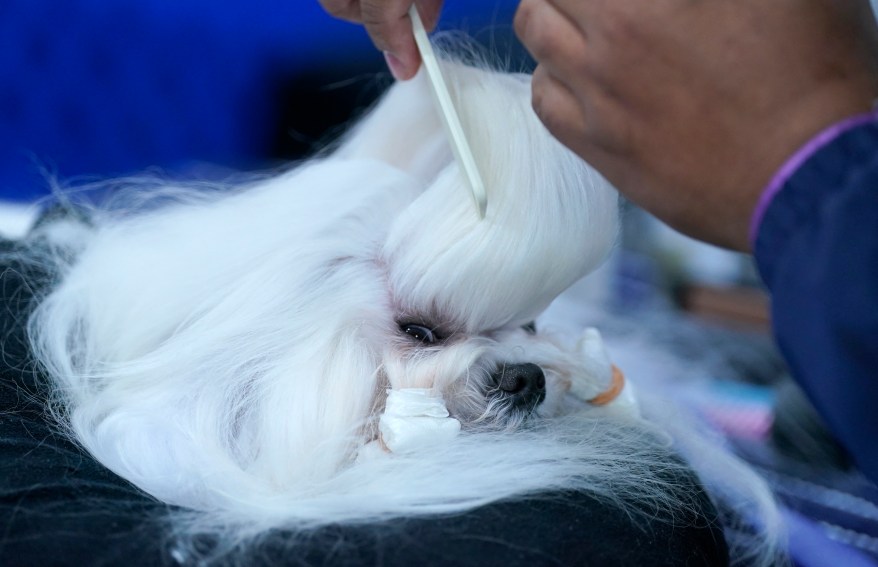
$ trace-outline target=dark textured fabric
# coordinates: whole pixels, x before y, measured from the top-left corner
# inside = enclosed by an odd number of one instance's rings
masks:
[[[325,528],[294,542],[289,533],[275,532],[245,552],[226,557],[220,564],[235,562],[247,565],[383,565],[387,566],[438,565],[508,566],[513,565],[681,566],[726,565],[728,552],[712,506],[692,476],[672,480],[690,488],[701,506],[676,511],[676,522],[658,521],[648,515],[638,519],[585,493],[545,494],[521,500],[501,502],[455,516],[399,520],[380,524]],[[47,417],[39,377],[30,363],[22,323],[30,306],[33,289],[48,282],[44,275],[14,264],[1,267],[3,360],[0,379],[0,566],[64,565],[173,565],[181,562],[177,543],[168,528],[167,514],[173,509],[146,495],[112,473],[62,436],[57,435]],[[198,549],[209,551],[215,542],[201,541]],[[182,564],[193,563],[183,555]],[[8,242],[0,250],[10,250]]]
[[[871,123],[848,131],[818,151],[794,173],[766,210],[756,242],[755,255],[763,278],[772,293],[772,314],[777,341],[794,375],[839,441],[846,447],[859,467],[873,481],[878,481],[878,416],[874,410],[878,399],[878,125]]]

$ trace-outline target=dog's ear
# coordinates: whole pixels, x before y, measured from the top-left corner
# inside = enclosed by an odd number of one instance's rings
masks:
[[[338,157],[358,159],[375,159],[389,164],[427,182],[431,182],[443,168],[449,165],[453,157],[424,72],[422,68],[414,79],[395,83],[368,114],[352,130],[334,155]]]

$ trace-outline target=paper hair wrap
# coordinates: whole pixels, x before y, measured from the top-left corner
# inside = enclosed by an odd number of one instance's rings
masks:
[[[594,328],[586,328],[577,344],[577,349],[582,356],[582,363],[584,367],[584,376],[574,377],[571,383],[570,393],[575,397],[594,406],[611,406],[627,409],[634,412],[638,412],[638,406],[631,385],[627,383],[622,372],[611,362],[600,332]]]
[[[457,419],[450,417],[444,402],[441,398],[430,396],[431,390],[419,388],[389,389],[384,412],[378,421],[381,440],[386,448],[393,453],[407,452],[428,444],[433,445],[453,440],[460,431],[461,425]]]

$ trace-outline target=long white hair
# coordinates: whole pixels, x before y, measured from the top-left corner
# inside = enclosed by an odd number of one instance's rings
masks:
[[[641,413],[569,403],[567,389],[587,365],[565,340],[520,330],[571,284],[595,268],[612,247],[617,231],[616,194],[596,172],[549,136],[530,109],[527,78],[449,63],[444,67],[488,190],[487,218],[481,220],[449,151],[423,77],[396,85],[335,150],[278,175],[215,191],[165,184],[139,189],[136,203],[91,210],[88,221],[62,220],[46,223],[32,234],[33,256],[57,273],[58,284],[39,302],[28,324],[33,351],[52,383],[54,413],[72,437],[107,467],[161,500],[193,511],[176,517],[183,532],[222,534],[226,552],[278,527],[305,530],[329,523],[375,521],[393,517],[462,511],[505,498],[554,490],[586,490],[623,506],[673,521],[674,511],[693,506],[693,495],[681,489],[667,472],[685,473],[691,465],[670,456],[676,451],[702,455],[702,478],[716,498],[743,504],[739,515],[759,524],[758,534],[732,551],[771,562],[778,536],[776,511],[764,483],[731,456],[651,411],[646,399]],[[453,442],[370,459],[357,457],[372,439],[388,388],[431,388],[464,423],[464,433]],[[508,362],[536,362],[546,371],[546,407],[528,418],[502,420],[497,405],[485,401],[493,372]],[[420,323],[437,333],[433,344],[414,341],[399,330],[405,323]]]

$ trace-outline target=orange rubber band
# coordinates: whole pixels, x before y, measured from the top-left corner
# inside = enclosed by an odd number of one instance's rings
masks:
[[[600,406],[608,404],[617,398],[624,387],[625,381],[623,373],[614,365],[612,365],[612,379],[609,388],[587,402],[593,405]]]

